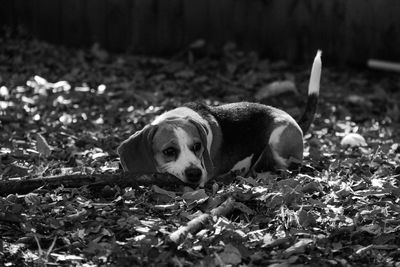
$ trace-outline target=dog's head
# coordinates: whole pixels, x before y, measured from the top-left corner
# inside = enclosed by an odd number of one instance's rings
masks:
[[[207,148],[207,128],[199,122],[186,118],[173,118],[161,122],[155,125],[148,125],[142,131],[137,132],[122,143],[118,149],[122,165],[125,171],[145,173],[154,172],[163,172],[170,173],[186,183],[203,185],[206,182],[208,177],[212,176],[213,168],[209,152]]]

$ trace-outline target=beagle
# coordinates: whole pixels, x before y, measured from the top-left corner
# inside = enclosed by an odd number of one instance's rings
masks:
[[[198,103],[189,103],[183,106],[164,113],[157,117],[153,122],[131,136],[118,147],[118,151],[124,171],[143,173],[160,172],[170,173],[186,183],[202,186],[210,178],[231,172],[244,175],[254,172],[258,172],[276,169],[286,169],[301,164],[303,157],[303,133],[308,130],[315,113],[318,99],[321,71],[321,51],[318,51],[313,64],[310,78],[307,104],[302,118],[297,122],[286,112],[276,108],[262,104],[245,102],[234,103],[217,106],[209,106]]]

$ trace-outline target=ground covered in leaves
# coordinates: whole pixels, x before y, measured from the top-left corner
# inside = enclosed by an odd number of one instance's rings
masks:
[[[305,139],[305,164],[300,170],[290,173],[263,173],[256,177],[237,177],[230,181],[212,181],[205,188],[192,191],[155,186],[122,187],[115,185],[93,190],[87,186],[76,188],[40,188],[28,194],[5,194],[0,197],[0,266],[51,265],[94,266],[99,265],[132,266],[269,266],[309,265],[330,266],[400,266],[400,110],[400,78],[399,74],[381,73],[370,70],[338,69],[326,67],[330,63],[325,61],[322,74],[321,98],[316,119]],[[199,100],[214,104],[244,100],[259,101],[285,109],[296,118],[300,115],[304,106],[311,60],[307,66],[293,66],[283,62],[272,62],[260,58],[254,53],[241,53],[231,43],[226,46],[219,57],[205,57],[199,54],[201,42],[195,43],[186,51],[168,58],[110,54],[96,46],[85,50],[69,49],[29,39],[4,35],[0,41],[0,181],[72,174],[121,173],[116,148],[120,142],[164,111],[188,101]],[[209,215],[199,229],[172,241],[172,234],[203,214]],[[221,216],[212,212],[227,199],[234,201],[228,213]]]

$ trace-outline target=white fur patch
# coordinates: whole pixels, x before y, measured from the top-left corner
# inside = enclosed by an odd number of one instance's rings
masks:
[[[167,119],[172,117],[185,118],[187,117],[199,122],[204,125],[207,129],[207,149],[210,154],[211,150],[211,146],[213,139],[213,137],[210,125],[207,120],[206,120],[199,114],[195,111],[187,107],[180,107],[166,112],[157,117],[156,118],[151,124],[154,125],[158,124],[163,121],[167,120]]]
[[[232,167],[231,171],[240,171],[243,175],[247,173],[249,170],[251,166],[251,161],[254,155],[252,153],[251,155],[243,159],[238,162]]]
[[[286,113],[281,113],[275,118],[274,119],[274,123],[278,123],[277,124],[281,123],[285,123],[285,124],[289,122],[290,123],[295,126],[297,126],[297,128],[301,130],[297,123],[293,117]],[[283,125],[280,127],[284,126],[285,127],[287,126]],[[281,133],[283,130],[280,132]]]
[[[322,70],[321,55],[322,51],[320,50],[318,50],[313,63],[310,78],[309,85],[308,94],[314,94],[318,95],[319,93],[320,86],[321,68]]]
[[[272,132],[269,139],[269,144],[271,148],[272,153],[275,160],[278,164],[279,166],[283,168],[287,168],[288,167],[288,163],[286,159],[280,156],[276,150],[276,148],[279,144],[280,142],[280,138],[284,130],[286,129],[287,125],[281,125],[272,131]]]
[[[201,160],[191,151],[189,146],[193,145],[193,141],[191,136],[189,136],[187,132],[180,128],[175,128],[174,132],[177,138],[180,152],[178,158],[174,161],[169,162],[160,167],[161,171],[167,172],[174,175],[183,181],[187,182],[185,175],[185,169],[193,166],[197,167],[202,170],[202,175],[200,185],[204,184],[207,178],[207,172],[203,165]]]

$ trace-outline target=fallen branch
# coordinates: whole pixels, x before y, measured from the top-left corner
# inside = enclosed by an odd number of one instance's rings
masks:
[[[235,201],[232,197],[228,197],[221,205],[211,210],[210,212],[202,214],[188,222],[187,225],[181,227],[174,232],[169,235],[169,239],[175,243],[179,243],[183,241],[186,237],[188,233],[194,234],[201,230],[204,226],[208,224],[212,216],[225,216],[233,211]]]
[[[96,186],[100,187],[107,185],[117,185],[122,187],[144,185],[158,185],[163,186],[180,185],[184,184],[180,180],[169,174],[159,173],[145,174],[131,173],[125,172],[127,173],[113,174],[79,174],[41,177],[37,178],[22,178],[0,181],[0,195],[13,194],[17,193],[22,194],[28,193],[40,187],[55,188],[63,185],[67,187]]]
[[[368,67],[381,70],[388,71],[400,72],[400,63],[384,61],[375,59],[369,59],[367,63]]]

